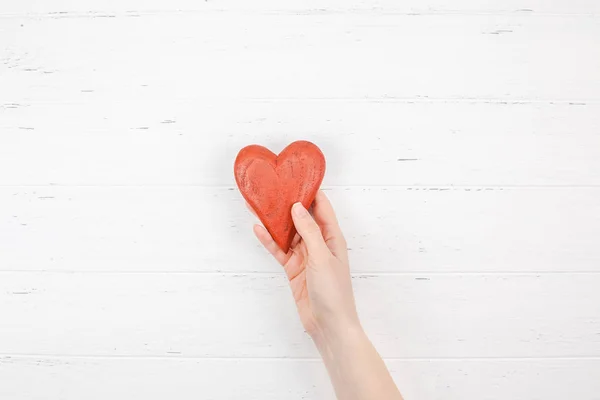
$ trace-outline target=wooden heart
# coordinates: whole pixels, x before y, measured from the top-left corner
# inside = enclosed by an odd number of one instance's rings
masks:
[[[263,224],[279,247],[287,253],[296,232],[291,215],[291,208],[294,203],[301,202],[307,208],[311,205],[321,184],[325,171],[325,158],[320,149],[313,143],[306,141],[296,141],[287,146],[280,154],[276,155],[265,147],[257,145],[251,145],[243,148],[237,155],[234,166],[234,175],[239,189],[245,199],[255,211]]]

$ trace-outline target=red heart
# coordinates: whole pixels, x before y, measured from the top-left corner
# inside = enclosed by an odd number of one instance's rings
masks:
[[[266,148],[258,145],[252,145],[242,148],[236,158],[234,166],[235,179],[240,191],[245,199],[256,212],[258,216],[277,244],[284,252],[288,251],[296,232],[291,216],[291,207],[296,202],[301,202],[307,208],[311,205],[322,181],[325,171],[325,159],[320,149],[312,143],[307,141],[296,141],[287,146],[280,154],[276,155]]]

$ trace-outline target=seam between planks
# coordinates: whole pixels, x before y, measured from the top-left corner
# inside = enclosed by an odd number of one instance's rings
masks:
[[[488,11],[434,10],[397,11],[393,10],[386,11],[374,7],[365,9],[358,8],[342,10],[333,8],[328,10],[320,8],[292,10],[243,10],[233,8],[227,9],[192,10],[133,10],[113,12],[107,11],[77,11],[31,12],[0,13],[0,18],[22,18],[35,19],[42,18],[55,19],[88,18],[149,17],[167,15],[214,14],[228,14],[274,16],[319,17],[346,15],[371,16],[401,16],[418,17],[441,16],[457,17],[470,16],[505,16],[530,17],[600,18],[600,14],[594,12],[586,13],[562,13],[536,12],[531,9],[524,9]]]
[[[212,99],[213,98],[175,99],[171,104],[184,104],[191,103],[196,104],[202,102],[240,102],[271,103],[294,102],[345,102],[368,103],[401,103],[412,104],[429,103],[434,104],[438,103],[445,104],[483,104],[506,105],[530,105],[534,104],[547,105],[582,106],[593,106],[600,105],[600,99],[539,99],[513,98],[509,97],[503,98],[434,98],[425,96],[421,97],[395,98],[393,97],[368,97],[360,98],[338,97],[329,97],[311,98],[307,97],[285,98],[243,98],[227,97]],[[26,105],[78,105],[83,104],[80,102],[42,101],[28,101]],[[0,108],[5,108],[7,104],[13,109],[15,105],[22,106],[22,103],[6,103],[0,105]],[[112,104],[127,104],[116,100]]]
[[[285,272],[261,271],[242,271],[230,272],[173,270],[155,271],[101,270],[7,270],[0,270],[0,274],[63,274],[72,275],[76,274],[103,275],[136,275],[140,274],[153,275],[162,275],[166,274],[181,275],[202,275],[228,277],[267,276],[285,276]],[[489,272],[467,271],[446,271],[442,272],[430,271],[374,271],[376,272],[351,273],[351,276],[357,278],[373,278],[391,276],[413,276],[417,278],[429,276],[454,276],[458,275],[463,276],[495,276],[502,277],[506,276],[527,277],[538,277],[544,275],[600,275],[600,271],[527,271],[523,272],[515,271],[493,271]]]
[[[38,354],[0,353],[0,364],[3,358],[54,358],[77,359],[103,359],[110,360],[114,359],[137,360],[199,360],[222,361],[250,361],[254,360],[267,361],[296,361],[321,362],[321,358],[315,357],[267,357],[254,356],[250,357],[228,356],[214,357],[172,355],[174,356],[146,355],[87,355],[81,354],[77,355],[55,354]],[[542,356],[538,357],[432,357],[383,357],[384,360],[393,361],[491,361],[554,361],[587,360],[600,361],[600,356]]]
[[[535,184],[528,185],[500,184],[462,185],[463,184],[417,185],[393,184],[380,184],[360,185],[325,185],[320,188],[325,191],[335,189],[369,189],[404,188],[407,190],[440,191],[451,190],[469,190],[476,191],[512,189],[573,189],[600,188],[600,184],[551,184],[547,185]],[[100,184],[64,183],[50,183],[46,184],[0,184],[0,188],[65,188],[123,188],[184,187],[195,187],[215,189],[225,189],[233,191],[238,189],[233,185],[205,184],[175,184],[163,183],[141,184],[110,184],[112,183]]]

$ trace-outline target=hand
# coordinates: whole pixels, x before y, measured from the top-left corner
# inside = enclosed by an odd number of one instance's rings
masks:
[[[298,232],[287,254],[280,249],[265,228],[260,225],[254,225],[254,232],[258,239],[283,267],[287,275],[302,323],[305,329],[318,344],[351,331],[362,331],[360,325],[356,310],[350,275],[346,242],[341,231],[331,204],[323,192],[319,191],[316,196],[313,208],[313,216],[299,203],[294,204],[291,211],[294,224]]]
[[[294,224],[298,232],[287,255],[280,249],[265,228],[259,225],[254,225],[254,232],[263,245],[285,269],[303,326],[316,343],[324,361],[339,399],[352,400],[403,400],[383,361],[363,331],[357,315],[350,276],[346,243],[339,226],[332,207],[324,192],[318,191],[313,208],[313,216],[299,203],[294,204],[291,211]]]

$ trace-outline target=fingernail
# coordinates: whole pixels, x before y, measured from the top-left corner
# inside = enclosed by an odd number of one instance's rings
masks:
[[[301,202],[298,202],[292,205],[292,211],[296,217],[302,217],[306,216],[308,212],[307,211],[303,206]]]

